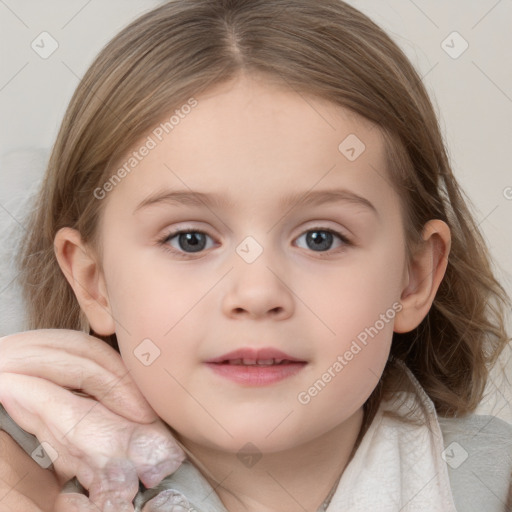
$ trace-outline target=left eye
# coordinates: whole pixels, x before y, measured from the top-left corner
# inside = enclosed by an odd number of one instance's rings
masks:
[[[307,248],[309,248],[316,252],[324,252],[328,251],[333,243],[333,239],[336,237],[343,243],[339,245],[348,245],[349,241],[346,237],[335,231],[329,229],[315,228],[307,231],[298,237],[297,240],[305,237]]]

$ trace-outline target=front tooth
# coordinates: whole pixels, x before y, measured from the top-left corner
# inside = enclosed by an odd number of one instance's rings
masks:
[[[257,364],[264,365],[271,365],[275,363],[274,359],[270,359],[262,360],[264,359],[259,359],[257,362]]]
[[[234,360],[229,360],[228,363],[232,365],[241,365],[242,363],[242,359],[232,359]]]
[[[257,364],[257,360],[255,359],[248,359],[244,358],[243,360],[242,358],[242,364],[247,365],[253,365]]]

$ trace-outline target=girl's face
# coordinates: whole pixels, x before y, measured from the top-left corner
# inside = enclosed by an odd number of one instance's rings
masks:
[[[311,441],[360,414],[362,406],[379,380],[389,355],[394,320],[407,272],[404,232],[398,197],[385,170],[384,144],[378,129],[340,107],[255,79],[241,78],[193,100],[190,105],[168,115],[118,167],[129,161],[127,175],[109,191],[100,227],[105,284],[122,356],[144,395],[160,417],[179,432],[183,440],[235,453],[250,441],[262,453],[286,449]],[[296,362],[277,365],[271,359],[289,359]],[[267,366],[251,366],[258,358]]]

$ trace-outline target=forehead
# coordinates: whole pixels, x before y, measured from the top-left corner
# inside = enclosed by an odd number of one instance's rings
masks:
[[[283,205],[282,196],[311,190],[344,187],[377,203],[380,197],[393,194],[385,165],[384,142],[380,130],[368,121],[346,109],[322,99],[302,94],[291,89],[259,79],[245,77],[217,87],[195,98],[195,107],[171,112],[165,115],[113,169],[113,173],[124,166],[127,171],[110,194],[109,202],[135,206],[146,197],[162,189],[198,190],[223,196],[233,206],[263,208],[278,202]]]

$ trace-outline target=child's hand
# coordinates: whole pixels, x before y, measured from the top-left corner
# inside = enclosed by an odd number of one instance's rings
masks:
[[[152,487],[177,469],[185,457],[166,426],[159,420],[130,377],[118,353],[102,341],[79,331],[59,329],[45,329],[19,333],[0,338],[0,401],[17,424],[37,437],[40,442],[46,441],[55,452],[54,467],[62,485],[75,476],[89,492],[90,510],[133,510],[131,502],[138,490],[139,477],[146,487]],[[60,506],[71,498],[84,499],[75,494],[60,496]],[[71,390],[78,390],[89,396],[80,396]],[[76,510],[89,510],[86,504]],[[71,510],[67,504],[64,509]]]

